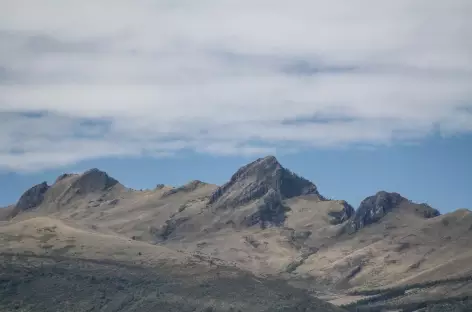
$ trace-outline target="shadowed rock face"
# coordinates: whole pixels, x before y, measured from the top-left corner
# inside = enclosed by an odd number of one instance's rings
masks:
[[[258,206],[256,212],[246,217],[243,223],[247,226],[253,226],[259,224],[261,228],[265,228],[272,225],[275,226],[283,226],[286,217],[285,213],[291,209],[284,204],[282,199],[279,193],[277,193],[274,189],[270,189],[259,201]]]
[[[212,195],[209,201],[210,205],[217,209],[224,208],[232,208],[243,205],[266,196],[271,190],[278,196],[270,195],[269,198],[280,198],[281,200],[303,195],[314,195],[323,200],[322,196],[318,192],[317,187],[311,182],[293,173],[281,166],[274,156],[269,156],[259,159],[241,168],[231,177],[230,181],[217,189]]]
[[[440,214],[437,210],[432,208],[425,204],[418,205],[410,202],[399,194],[397,193],[389,193],[384,191],[380,191],[376,195],[368,197],[362,201],[354,216],[353,220],[351,222],[351,228],[355,231],[378,221],[391,211],[396,208],[402,203],[406,202],[409,204],[422,207],[420,217],[429,218],[437,216]],[[421,211],[417,209],[418,212]]]
[[[231,177],[230,181],[217,189],[211,196],[208,203],[214,211],[222,209],[234,208],[250,204],[255,204],[257,208],[255,212],[245,217],[242,224],[246,226],[251,226],[259,224],[263,228],[273,225],[276,226],[282,226],[286,217],[284,213],[290,209],[284,205],[284,199],[288,199],[294,197],[304,195],[312,195],[316,196],[321,200],[325,199],[318,192],[317,187],[311,182],[295,174],[281,166],[281,165],[274,156],[267,156],[242,167]]]
[[[343,223],[344,222],[350,219],[355,213],[355,209],[349,204],[345,201],[340,201],[340,204],[342,204],[343,208],[341,211],[337,212],[331,212],[328,214],[331,219],[330,218],[330,223],[334,225]]]
[[[95,168],[90,170],[89,170],[82,174],[77,180],[73,182],[72,187],[78,189],[82,194],[88,193],[105,190],[117,184],[119,182],[111,177],[105,172],[101,171]]]
[[[13,217],[19,213],[36,207],[42,203],[44,199],[44,195],[49,188],[48,184],[45,182],[34,186],[25,192],[20,198],[18,202],[15,206],[12,212],[11,216]]]

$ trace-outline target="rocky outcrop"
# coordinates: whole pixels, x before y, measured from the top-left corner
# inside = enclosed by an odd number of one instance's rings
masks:
[[[355,209],[349,204],[346,201],[342,200],[341,201],[337,201],[343,208],[337,211],[330,211],[328,214],[329,218],[329,222],[334,225],[340,224],[350,219],[355,213]]]
[[[270,189],[257,203],[257,210],[252,214],[244,218],[243,223],[246,226],[251,226],[259,224],[261,228],[264,228],[272,226],[282,226],[284,223],[286,217],[285,213],[291,209],[284,204],[282,199],[279,193],[277,193],[274,189]]]
[[[165,186],[165,184],[157,184],[155,188],[155,190],[159,190],[164,188]]]
[[[78,190],[81,194],[96,192],[105,190],[112,187],[118,183],[118,181],[111,177],[105,172],[101,171],[95,168],[89,170],[78,176],[76,180],[72,183],[71,187]]]
[[[97,196],[103,192],[110,190],[114,186],[119,184],[118,181],[111,177],[105,172],[95,168],[78,175],[62,175],[55,181],[57,181],[51,188],[47,195],[49,201],[56,204],[58,208],[69,203],[77,198],[78,198],[92,194],[96,194]]]
[[[431,218],[440,215],[439,211],[425,204],[415,204],[403,197],[397,193],[392,193],[381,191],[373,196],[368,197],[362,201],[353,218],[350,222],[349,225],[351,231],[356,231],[364,227],[377,222],[383,218],[387,214],[398,207],[402,204],[412,208],[417,215],[424,218]]]
[[[231,177],[230,181],[217,189],[211,196],[208,203],[213,211],[232,209],[242,206],[252,204],[258,208],[251,214],[244,217],[243,225],[250,226],[258,224],[262,227],[273,225],[279,226],[284,224],[285,217],[285,213],[289,208],[284,204],[284,200],[297,196],[308,195],[316,196],[319,200],[324,200],[313,183],[303,178],[284,168],[273,155],[259,159],[241,168]]]
[[[158,228],[151,226],[149,229],[150,234],[154,236],[156,239],[161,240],[167,240],[174,232],[180,225],[186,222],[191,219],[188,217],[182,217],[174,219],[169,219],[165,221],[165,224]]]
[[[49,185],[45,182],[34,186],[28,190],[22,195],[13,209],[11,214],[11,218],[15,216],[19,213],[32,209],[39,206],[43,202],[45,194],[49,190]]]
[[[264,197],[270,190],[279,196],[281,200],[303,195],[314,195],[323,200],[322,196],[318,192],[317,187],[311,182],[295,174],[281,166],[275,157],[269,156],[257,160],[241,168],[231,177],[230,181],[217,189],[210,197],[209,204],[216,208],[232,208],[246,204],[250,202]],[[271,194],[270,198],[275,198]]]

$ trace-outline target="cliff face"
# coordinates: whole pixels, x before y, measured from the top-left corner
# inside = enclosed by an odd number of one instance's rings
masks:
[[[111,177],[105,172],[101,171],[95,168],[85,172],[81,175],[72,183],[72,187],[78,190],[82,194],[105,190],[119,183],[118,181]]]
[[[48,184],[45,182],[34,186],[26,191],[20,198],[17,203],[14,207],[11,213],[10,217],[13,217],[20,213],[34,208],[39,206],[43,202],[45,195],[49,188]]]
[[[230,181],[217,189],[212,195],[208,204],[221,208],[228,208],[238,206],[259,198],[263,197],[271,190],[280,195],[281,199],[285,199],[303,195],[314,195],[322,198],[318,192],[316,186],[311,182],[291,172],[280,165],[276,158],[272,156],[268,156],[257,160],[241,168],[231,177]]]
[[[367,197],[362,201],[353,218],[350,222],[351,231],[356,231],[379,221],[389,213],[401,207],[414,211],[417,216],[425,218],[429,218],[439,216],[440,214],[438,210],[432,208],[425,204],[416,204],[411,202],[397,193],[392,193],[381,191],[374,195]]]
[[[319,193],[316,186],[311,182],[297,175],[286,169],[272,156],[267,156],[242,167],[231,177],[230,181],[217,189],[211,196],[208,203],[214,211],[225,209],[231,209],[248,204],[253,203],[257,204],[257,211],[246,217],[244,224],[248,226],[259,224],[263,227],[270,224],[277,225],[282,225],[285,218],[285,213],[289,208],[284,205],[283,200],[298,196],[307,195],[315,196],[322,201],[324,198]]]

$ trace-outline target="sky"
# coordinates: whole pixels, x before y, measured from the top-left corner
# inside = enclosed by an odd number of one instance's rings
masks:
[[[194,178],[221,185],[241,165],[265,155],[276,155],[283,165],[314,181],[325,196],[347,200],[355,206],[364,198],[382,189],[400,192],[412,200],[429,203],[443,211],[472,206],[469,202],[472,182],[472,42],[472,2],[468,0],[357,0],[295,0],[290,2],[279,0],[242,1],[230,0],[160,0],[124,1],[0,0],[0,205],[14,202],[26,188],[43,180],[52,182],[58,174],[98,167],[132,188],[151,188],[158,183],[180,185]]]

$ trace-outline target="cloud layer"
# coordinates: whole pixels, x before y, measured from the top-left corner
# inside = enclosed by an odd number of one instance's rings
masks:
[[[354,145],[388,144],[422,139],[438,130],[444,135],[472,132],[472,40],[472,2],[468,0],[329,1],[307,0],[285,1],[279,0],[239,1],[233,0],[123,1],[0,0],[0,147],[0,169],[30,171],[71,164],[85,159],[113,156],[169,156],[184,150],[221,155],[255,155],[320,147],[342,147]]]

